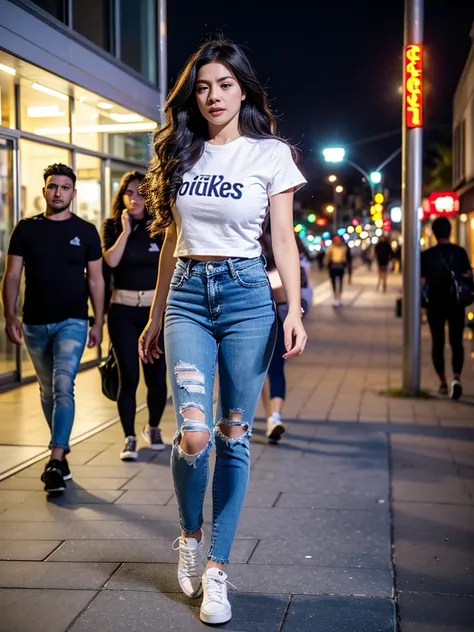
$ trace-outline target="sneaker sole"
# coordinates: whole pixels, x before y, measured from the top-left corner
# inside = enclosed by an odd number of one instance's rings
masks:
[[[45,485],[44,490],[47,493],[53,493],[62,492],[66,490],[64,479],[59,471],[54,471],[50,472],[45,476],[43,481]]]
[[[72,478],[73,478],[71,473],[68,474],[63,476],[63,479],[66,481],[72,480]]]
[[[202,583],[197,592],[193,593],[188,593],[182,586],[180,582],[180,587],[184,595],[191,599],[196,599],[202,596],[203,591],[202,587]]]
[[[270,434],[267,434],[267,439],[270,440],[278,441],[285,432],[286,431],[285,427],[281,424],[277,424],[272,430]]]
[[[162,444],[151,444],[149,440],[149,439],[144,431],[142,431],[142,436],[146,442],[148,448],[154,451],[162,451],[166,449],[166,445],[161,443]]]
[[[138,457],[138,453],[136,452],[122,452],[120,455],[120,459],[124,461],[136,461]]]
[[[219,614],[207,614],[201,611],[200,612],[200,620],[205,623],[212,625],[224,624],[231,620],[232,616],[232,612],[230,608],[229,611],[225,613]]]

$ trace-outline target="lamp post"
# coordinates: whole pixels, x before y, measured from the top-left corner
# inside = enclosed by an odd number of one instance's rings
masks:
[[[421,346],[420,303],[420,225],[418,210],[421,204],[422,182],[422,135],[423,113],[422,88],[423,76],[422,56],[423,50],[423,0],[405,0],[404,58],[402,129],[402,220],[403,302],[403,389],[413,396],[420,389],[420,350]]]

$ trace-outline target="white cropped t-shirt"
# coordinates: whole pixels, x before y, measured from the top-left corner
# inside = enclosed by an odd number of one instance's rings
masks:
[[[261,229],[269,204],[270,197],[292,188],[296,190],[307,182],[295,164],[289,146],[277,139],[254,140],[243,136],[225,145],[212,145],[206,142],[202,156],[190,171],[184,175],[173,209],[173,214],[177,229],[177,242],[174,257],[186,257],[201,255],[251,258],[260,256],[261,248],[258,240],[261,234]]]

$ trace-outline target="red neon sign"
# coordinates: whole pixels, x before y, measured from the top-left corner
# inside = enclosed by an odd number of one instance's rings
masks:
[[[456,192],[434,192],[429,195],[428,199],[430,206],[430,214],[441,216],[454,216],[458,214],[459,210],[459,198]]]
[[[404,88],[405,100],[405,118],[407,128],[420,128],[423,124],[423,98],[422,94],[423,88],[423,46],[416,44],[412,44],[405,47],[405,58],[404,62],[405,68],[405,84]]]

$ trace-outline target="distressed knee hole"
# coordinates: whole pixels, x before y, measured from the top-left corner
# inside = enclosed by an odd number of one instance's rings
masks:
[[[180,361],[175,365],[174,372],[175,377],[178,387],[183,389],[190,393],[205,394],[205,381],[204,374],[200,371],[199,371],[195,365],[185,362]]]
[[[177,434],[176,440],[183,452],[188,455],[197,455],[205,449],[210,440],[210,431],[208,426],[205,421],[205,414],[202,406],[193,402],[180,405],[180,413],[183,418],[183,422],[180,429]]]
[[[243,437],[248,432],[249,428],[247,424],[243,420],[243,411],[239,410],[230,410],[227,418],[223,418],[219,421],[218,428],[219,431],[225,438],[236,439]]]

